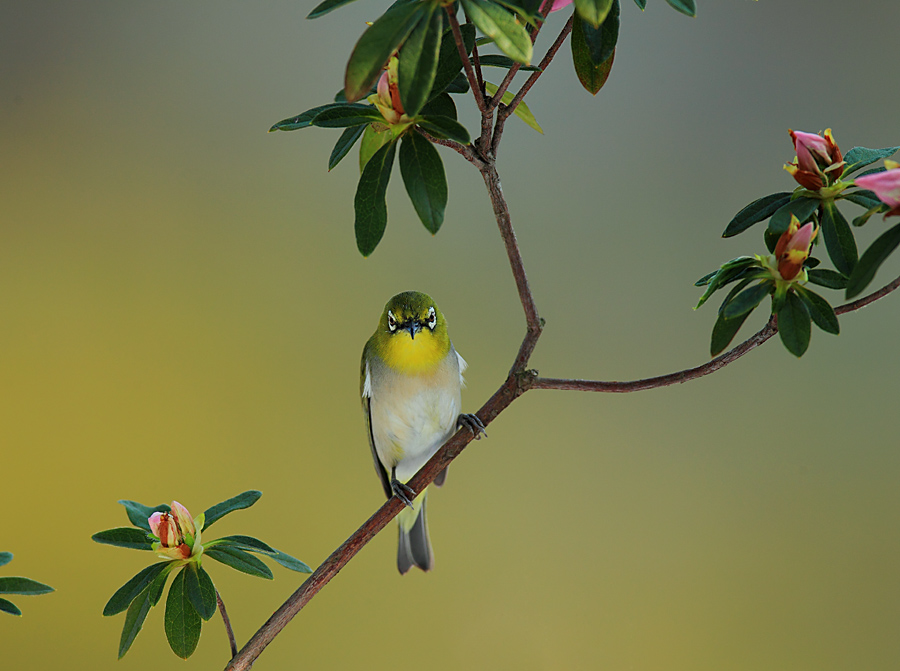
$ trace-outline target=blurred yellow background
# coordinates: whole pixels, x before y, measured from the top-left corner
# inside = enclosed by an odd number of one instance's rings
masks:
[[[452,195],[443,229],[434,239],[419,224],[396,173],[389,191],[389,225],[383,243],[368,260],[356,253],[352,225],[355,153],[329,175],[326,160],[339,132],[316,129],[267,135],[270,124],[332,99],[353,41],[385,5],[367,0],[313,22],[303,20],[314,3],[4,2],[0,10],[0,548],[16,555],[1,575],[26,575],[57,587],[52,596],[14,598],[25,617],[0,616],[0,657],[4,669],[153,669],[177,661],[166,645],[158,606],[124,661],[115,661],[123,617],[100,617],[108,596],[148,562],[149,554],[93,544],[91,533],[128,523],[118,498],[155,504],[177,499],[194,512],[249,488],[265,492],[257,506],[222,520],[210,534],[250,533],[316,566],[382,503],[383,495],[371,464],[358,401],[358,357],[388,297],[407,288],[430,292],[448,317],[453,342],[470,364],[464,408],[475,411],[503,380],[524,330],[521,310],[480,176],[457,155],[442,149]],[[533,391],[515,403],[451,468],[447,486],[431,496],[430,517],[437,569],[400,578],[394,566],[396,533],[391,527],[361,552],[263,654],[256,669],[601,669],[621,670],[896,669],[900,663],[900,452],[897,437],[899,295],[843,319],[839,338],[815,331],[810,352],[798,361],[774,341],[716,375],[679,387],[622,396]],[[545,375],[631,380],[705,362],[717,302],[695,313],[696,279],[732,256],[763,251],[761,229],[726,241],[718,237],[733,214],[754,198],[794,186],[782,165],[794,156],[787,130],[832,130],[841,147],[900,145],[896,3],[702,1],[694,21],[653,0],[643,14],[624,0],[620,44],[609,84],[595,99],[579,88],[566,46],[528,100],[546,135],[510,119],[501,152],[501,174],[540,311],[548,324],[531,364]],[[277,566],[271,583],[207,562],[242,644],[303,579]],[[220,669],[228,657],[221,620],[207,624],[190,668]],[[551,18],[537,53],[562,26],[568,10]],[[886,225],[876,216],[860,235],[865,247]],[[898,275],[894,259],[877,276],[873,289]]]

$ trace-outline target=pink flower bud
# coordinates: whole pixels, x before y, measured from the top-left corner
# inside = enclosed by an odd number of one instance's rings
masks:
[[[811,246],[818,232],[818,227],[811,221],[801,227],[796,217],[792,216],[789,228],[779,239],[774,252],[778,265],[778,270],[783,280],[792,280],[798,275],[810,252]]]
[[[900,216],[900,164],[890,161],[885,161],[886,171],[856,178],[854,183],[859,187],[873,191],[880,200],[892,208],[883,216]]]
[[[572,4],[573,0],[554,0],[554,1],[549,11],[554,12],[562,9]]]
[[[844,163],[841,152],[834,140],[829,128],[824,133],[824,137],[816,134],[790,130],[789,132],[795,146],[796,158],[794,163],[785,165],[785,169],[805,188],[816,191],[835,181],[844,173]]]
[[[158,538],[159,542],[153,544],[153,548],[159,556],[172,559],[186,559],[202,551],[199,541],[199,533],[189,512],[182,504],[173,501],[171,505],[172,512],[156,512],[151,515],[148,521],[152,534]]]

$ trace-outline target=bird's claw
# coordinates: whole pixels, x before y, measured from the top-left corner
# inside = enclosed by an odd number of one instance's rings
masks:
[[[416,492],[406,484],[394,478],[390,482],[393,494],[399,499],[408,507],[413,508],[412,499],[416,497]]]
[[[487,435],[483,422],[474,414],[469,414],[463,413],[458,416],[457,421],[457,428],[467,428],[476,440],[481,438],[482,434],[486,437]]]

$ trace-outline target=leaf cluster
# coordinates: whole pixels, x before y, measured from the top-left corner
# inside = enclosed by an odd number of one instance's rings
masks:
[[[52,587],[28,578],[13,576],[0,576],[0,595],[37,595],[49,593],[55,591]],[[21,610],[12,602],[0,596],[0,611],[18,616],[22,615]],[[11,552],[0,552],[0,567],[12,562],[13,556]]]

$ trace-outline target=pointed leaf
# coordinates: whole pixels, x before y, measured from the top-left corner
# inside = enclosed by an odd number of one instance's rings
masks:
[[[712,330],[710,350],[711,356],[715,357],[727,348],[733,339],[739,329],[749,315],[749,312],[732,319],[727,319],[720,313]]]
[[[147,588],[136,597],[131,603],[127,611],[119,644],[118,657],[120,659],[126,654],[140,631],[152,605],[149,595],[149,588]]]
[[[694,285],[699,286],[707,285],[707,288],[694,309],[701,307],[716,290],[732,282],[743,278],[743,275],[749,271],[752,267],[759,264],[754,257],[742,256],[731,260],[727,262],[711,276],[707,275],[700,280]]]
[[[635,4],[643,11],[645,9],[646,5],[646,0],[635,0]]]
[[[313,19],[318,18],[336,9],[355,1],[356,0],[326,0],[318,5],[307,15],[306,19]]]
[[[156,512],[170,512],[170,507],[166,504],[161,504],[154,507],[150,507],[130,500],[119,500],[118,503],[124,506],[130,522],[135,526],[150,533],[149,517]]]
[[[409,197],[420,219],[427,230],[435,235],[443,222],[448,196],[447,183],[441,159],[437,151],[427,139],[417,132],[405,133],[399,152],[399,163],[402,177]]]
[[[452,31],[448,29],[443,33],[433,86],[428,98],[432,99],[447,88],[456,78],[462,69],[463,65]],[[460,25],[460,31],[467,54],[471,53],[475,42],[475,26],[471,24]]]
[[[866,224],[873,215],[878,213],[882,211],[882,207],[877,207],[866,211],[861,215],[853,219],[852,224],[855,227],[860,227]]]
[[[221,543],[234,546],[247,551],[265,554],[284,567],[294,571],[305,573],[311,573],[312,569],[303,562],[283,552],[278,550],[255,538],[247,536],[238,535],[234,535],[218,539],[212,543],[218,544]]]
[[[103,609],[103,616],[111,616],[119,613],[127,609],[133,600],[143,592],[171,562],[164,561],[147,567],[134,576],[114,593]]]
[[[353,49],[346,68],[344,89],[346,97],[349,101],[355,101],[363,97],[375,83],[391,55],[401,46],[427,9],[422,3],[394,4],[364,32]]]
[[[826,332],[837,335],[840,331],[839,321],[832,307],[825,298],[801,286],[795,286],[795,290],[803,302],[804,302],[812,320],[821,329]]]
[[[343,159],[369,126],[360,125],[346,128],[342,133],[335,145],[329,158],[328,169],[330,171]]]
[[[875,193],[869,190],[860,189],[856,191],[842,194],[842,198],[867,209],[885,207],[883,202],[879,199]]]
[[[202,623],[199,615],[194,608],[188,596],[185,585],[187,572],[191,567],[187,566],[176,575],[170,588],[166,603],[165,622],[165,632],[171,648],[177,656],[186,659],[194,652],[199,641]]]
[[[900,223],[879,236],[864,253],[850,276],[846,291],[846,298],[853,298],[862,292],[874,278],[877,271],[880,266],[900,244]]]
[[[192,605],[201,618],[208,621],[215,613],[217,608],[216,591],[211,579],[207,572],[195,562],[191,562],[182,572],[184,576],[184,587],[186,594]]]
[[[776,210],[769,222],[768,229],[772,234],[780,235],[787,231],[789,227],[792,215],[797,217],[801,224],[805,223],[823,201],[817,199],[802,196],[788,202]]]
[[[204,555],[229,566],[239,571],[258,577],[269,579],[273,579],[274,577],[270,569],[261,561],[252,555],[236,547],[225,545],[219,545],[205,551]]]
[[[0,594],[38,595],[53,592],[54,588],[44,584],[28,578],[11,576],[0,577]]]
[[[492,37],[498,48],[511,58],[523,64],[529,64],[532,57],[532,44],[531,39],[523,26],[517,22],[515,15],[498,5],[484,0],[460,0],[466,13],[478,29],[487,36]]]
[[[8,613],[17,616],[21,616],[22,614],[19,608],[14,604],[6,599],[0,598],[0,611]]]
[[[442,20],[443,12],[438,10],[437,6],[428,4],[424,15],[410,34],[400,51],[398,69],[398,85],[401,102],[406,114],[411,117],[419,113],[422,107],[429,98],[435,78],[442,37]]]
[[[204,512],[205,522],[203,529],[204,531],[217,521],[226,515],[237,510],[249,508],[257,502],[262,495],[261,491],[253,490],[248,490],[236,496],[226,500],[211,507]]]
[[[313,573],[312,569],[306,564],[290,555],[281,551],[277,551],[276,555],[272,556],[273,560],[282,566],[293,571],[303,573]]]
[[[858,260],[858,252],[852,231],[848,223],[832,201],[823,202],[824,206],[821,225],[823,237],[828,254],[837,270],[846,275],[851,275]]]
[[[696,17],[696,7],[695,0],[667,0],[668,4],[678,11],[688,16],[692,17]]]
[[[753,225],[771,217],[775,212],[790,201],[791,192],[780,192],[756,200],[739,211],[729,223],[721,236],[726,238],[739,234]]]
[[[13,558],[13,554],[9,552],[0,552],[0,566],[8,564]]]
[[[455,103],[449,93],[443,92],[434,97],[422,108],[421,113],[424,116],[445,116],[457,121],[457,111]]]
[[[358,249],[363,256],[368,256],[374,251],[383,236],[387,221],[387,211],[385,196],[395,156],[396,143],[392,141],[380,148],[366,164],[362,171],[354,200],[355,218],[355,233]]]
[[[176,562],[169,562],[167,566],[160,572],[150,585],[148,591],[148,596],[151,606],[156,606],[160,600],[165,587],[166,582],[170,573],[176,568]]]
[[[599,28],[601,24],[605,21],[613,6],[613,0],[575,0],[575,8],[578,16],[583,20],[595,28]]]
[[[469,134],[465,127],[455,120],[448,117],[438,116],[425,115],[418,117],[416,121],[417,125],[439,138],[449,139],[454,140],[463,144],[469,144],[470,140]]]
[[[349,103],[324,110],[315,116],[312,122],[313,126],[328,128],[342,128],[369,124],[373,122],[383,122],[384,118],[374,106],[355,103]]]
[[[496,67],[509,69],[517,62],[506,56],[497,54],[479,55],[479,62],[482,67]],[[531,65],[520,65],[519,71],[540,71],[539,67]]]
[[[880,149],[871,149],[863,147],[852,147],[843,158],[846,164],[842,178],[845,178],[855,171],[882,159],[889,158],[900,149],[900,146]]]
[[[794,291],[788,291],[784,301],[777,313],[777,323],[780,336],[783,343],[787,350],[799,358],[808,348],[811,335],[811,318],[805,304]]]
[[[148,536],[149,531],[128,527],[121,527],[103,531],[96,533],[91,537],[93,541],[103,544],[105,544],[132,549],[145,550],[152,550],[152,542]]]
[[[543,130],[536,120],[533,114],[527,105],[523,101],[519,103],[513,113],[522,120],[529,126],[543,135]],[[501,102],[506,105],[510,104],[514,98],[514,94],[507,90],[501,98]],[[484,83],[485,89],[490,95],[494,95],[498,90],[498,86],[486,81]]]
[[[772,287],[771,283],[765,282],[761,282],[744,290],[735,296],[724,308],[722,312],[723,316],[727,319],[733,319],[742,315],[748,314],[758,306],[760,302],[772,292]]]
[[[311,126],[314,118],[320,113],[326,110],[333,108],[347,105],[346,100],[338,102],[330,103],[312,108],[298,115],[282,120],[271,126],[268,132],[283,131],[291,131],[304,128]]]
[[[577,18],[573,22],[573,28],[570,42],[574,66],[577,77],[584,88],[593,95],[597,94],[607,81],[614,61],[615,50],[604,63],[596,65],[592,62],[590,50],[585,37],[585,22]]]
[[[808,270],[808,277],[810,282],[822,286],[833,289],[842,289],[846,288],[848,281],[847,277],[835,271],[828,269],[817,269]]]
[[[619,0],[614,0],[608,14],[598,29],[585,20],[581,26],[591,62],[594,66],[598,66],[606,62],[612,55],[617,43],[620,21],[620,9]]]

